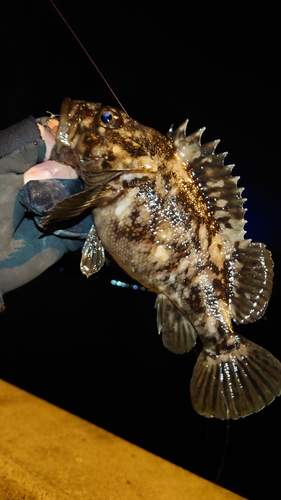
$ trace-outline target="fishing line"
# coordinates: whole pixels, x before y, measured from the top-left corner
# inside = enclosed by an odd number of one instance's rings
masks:
[[[104,76],[90,55],[76,34],[58,8],[55,4],[53,0],[50,0],[50,2],[56,11],[68,28],[88,58],[93,65],[100,76],[118,103],[121,108],[125,113],[128,117],[129,115],[124,107],[113,90]]]
[[[227,417],[227,423],[225,440],[224,447],[223,451],[220,465],[218,471],[215,481],[215,484],[218,484],[220,478],[224,463],[227,449],[229,441],[230,435],[230,426],[231,422],[229,417]],[[228,408],[227,406],[227,410],[228,412]]]
[[[129,116],[126,110],[111,87],[106,79],[90,55],[83,44],[60,11],[56,5],[53,0],[50,0],[50,2],[56,11],[70,31],[94,67],[118,103],[121,108],[127,116]],[[216,478],[215,483],[218,483],[222,470],[226,454],[228,444],[229,440],[230,430],[230,420],[227,416],[227,425],[225,441],[224,447],[221,460]],[[225,399],[226,409],[227,407],[227,413],[229,413],[227,402]],[[193,349],[198,357],[198,353],[194,347]]]
[[[223,450],[221,458],[216,477],[214,481],[215,484],[219,484],[219,482],[223,468],[225,460],[227,450],[229,441],[230,441],[230,436],[231,420],[229,417],[229,408],[225,396],[223,395],[226,408],[227,415],[226,422],[227,420],[226,432]],[[195,347],[193,347],[193,350],[198,358],[199,355]],[[216,385],[217,381],[214,375],[211,375]],[[210,373],[210,368],[209,371]]]

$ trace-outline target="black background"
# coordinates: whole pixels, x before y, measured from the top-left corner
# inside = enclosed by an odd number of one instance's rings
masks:
[[[197,474],[251,499],[280,498],[279,461],[281,403],[279,399],[261,412],[244,419],[228,423],[198,416],[190,406],[189,383],[197,355],[195,351],[182,356],[173,355],[164,348],[157,333],[154,306],[155,296],[149,292],[115,287],[109,283],[112,278],[132,283],[113,262],[88,280],[80,275],[78,252],[67,256],[31,283],[5,296],[7,310],[0,316],[0,377],[127,439]],[[176,126],[189,117],[189,132],[206,125],[203,141],[220,138],[219,151],[229,150],[228,163],[236,163],[234,174],[240,176],[247,202],[247,237],[266,243],[275,260],[275,280],[272,298],[264,319],[239,329],[245,336],[263,346],[281,360],[279,307],[280,287],[279,118],[280,114],[279,37],[279,17],[270,2],[256,5],[208,2],[190,2],[126,4],[121,2],[57,1],[57,5],[115,92],[130,116],[165,133],[173,122]],[[49,1],[10,2],[1,8],[1,71],[0,128],[4,128],[29,115],[42,116],[46,111],[59,112],[61,101],[66,96],[118,106],[111,93]]]

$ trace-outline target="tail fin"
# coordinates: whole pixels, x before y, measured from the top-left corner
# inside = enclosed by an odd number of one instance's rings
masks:
[[[194,369],[191,381],[191,398],[194,409],[200,414],[206,417],[215,417],[219,419],[237,419],[259,411],[281,394],[281,363],[266,350],[241,336],[237,337],[240,343],[239,347],[234,349],[230,352],[223,354],[212,356],[204,349],[200,354]]]

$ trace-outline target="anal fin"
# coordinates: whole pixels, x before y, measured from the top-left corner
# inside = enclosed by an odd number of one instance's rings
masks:
[[[157,309],[157,317],[158,333],[162,333],[162,340],[165,347],[174,353],[179,354],[190,351],[196,342],[197,334],[194,328],[191,324],[170,301],[167,297],[158,293],[155,305]]]

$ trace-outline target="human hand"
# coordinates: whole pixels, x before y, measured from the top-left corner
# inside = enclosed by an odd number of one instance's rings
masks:
[[[26,171],[23,175],[24,185],[31,180],[41,180],[54,178],[67,179],[74,179],[78,177],[74,168],[68,165],[57,162],[50,159],[52,149],[56,142],[55,136],[59,123],[56,118],[51,118],[45,117],[37,120],[37,125],[39,129],[41,137],[45,144],[46,150],[44,157],[44,161],[33,166]],[[42,125],[43,122],[46,125]]]
[[[34,208],[33,198],[34,190],[33,182],[35,178],[37,195],[44,191],[46,204],[52,205],[64,197],[72,194],[83,189],[83,185],[72,168],[49,160],[52,147],[55,143],[55,138],[52,132],[36,122],[30,117],[0,133],[0,298],[0,311],[4,309],[3,294],[20,286],[35,278],[58,260],[68,250],[75,250],[81,246],[81,242],[91,225],[91,219],[87,222],[82,234],[79,229],[68,232],[58,232],[62,237],[52,234],[47,234],[36,224],[36,220],[32,214],[26,211]],[[44,183],[48,182],[48,189]],[[47,181],[37,182],[43,179]]]

